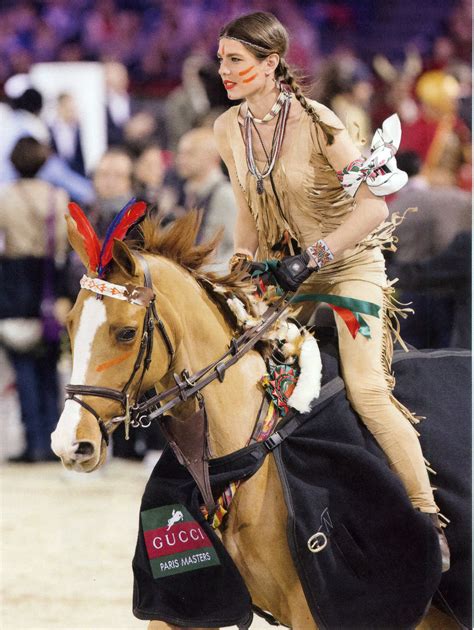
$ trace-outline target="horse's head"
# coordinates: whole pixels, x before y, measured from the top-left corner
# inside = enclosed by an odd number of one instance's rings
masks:
[[[159,321],[153,298],[153,290],[146,287],[145,275],[137,258],[124,243],[116,240],[106,281],[88,276],[81,281],[82,288],[68,317],[68,331],[71,342],[73,361],[71,381],[66,389],[68,396],[57,426],[52,435],[52,449],[61,459],[65,467],[78,471],[90,472],[103,464],[106,457],[108,436],[127,415],[129,402],[133,402],[138,395],[138,390],[144,391],[160,380],[169,369],[174,339],[173,331],[164,323],[160,334],[154,335],[153,329]],[[68,234],[72,246],[87,268],[89,257],[75,222],[68,216]],[[153,361],[153,379],[144,367]]]

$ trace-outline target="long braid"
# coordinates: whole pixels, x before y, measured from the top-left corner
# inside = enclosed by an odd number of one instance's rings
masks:
[[[313,106],[307,100],[303,93],[300,85],[295,78],[285,60],[281,58],[277,67],[276,78],[281,80],[288,85],[293,93],[304,109],[313,120],[315,124],[319,125],[325,136],[326,140],[329,145],[333,144],[334,140],[334,134],[336,129],[321,121],[319,114],[315,110]]]

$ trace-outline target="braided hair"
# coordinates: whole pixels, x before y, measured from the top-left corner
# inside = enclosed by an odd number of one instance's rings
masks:
[[[319,125],[325,136],[326,140],[329,145],[333,144],[334,140],[334,128],[323,122],[313,106],[304,95],[301,85],[299,84],[289,66],[285,60],[281,58],[275,73],[275,77],[288,85],[303,108],[313,120],[315,124]]]
[[[284,58],[288,48],[289,37],[285,28],[273,14],[266,12],[256,12],[238,17],[227,24],[221,31],[219,37],[229,37],[240,41],[257,59],[261,60],[273,53],[279,54],[280,60],[275,72],[275,79],[287,84],[305,111],[321,129],[329,146],[333,143],[336,129],[323,122],[314,108],[304,95],[302,87],[295,77],[295,73],[291,69]]]

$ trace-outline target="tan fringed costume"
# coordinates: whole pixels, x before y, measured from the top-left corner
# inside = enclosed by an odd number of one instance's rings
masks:
[[[392,467],[402,480],[413,505],[425,512],[437,512],[436,506],[414,424],[419,420],[393,397],[394,380],[391,369],[394,336],[398,337],[397,314],[406,316],[393,300],[393,291],[386,278],[382,248],[392,248],[394,228],[401,219],[395,218],[390,222],[384,223],[369,237],[310,277],[301,287],[300,292],[337,295],[369,301],[381,305],[380,318],[366,316],[372,333],[370,339],[358,334],[353,339],[342,319],[336,316],[342,369],[348,397],[353,407],[384,450]],[[257,194],[256,181],[247,168],[245,148],[239,121],[239,106],[229,108],[225,115],[229,146],[232,150],[236,177],[255,220],[258,236],[258,260],[294,254],[292,242],[302,249],[325,237],[343,223],[354,206],[354,200],[343,189],[325,154],[325,138],[306,111],[301,111],[299,123],[289,145],[276,162],[272,175],[278,200],[275,195],[269,178],[264,179],[264,194]],[[315,306],[309,303],[303,310],[302,321],[308,318]],[[272,250],[273,246],[286,241],[283,251]]]

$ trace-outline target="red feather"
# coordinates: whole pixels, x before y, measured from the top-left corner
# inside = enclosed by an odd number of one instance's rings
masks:
[[[92,271],[96,271],[99,264],[100,250],[101,248],[99,240],[92,226],[81,208],[74,202],[68,204],[70,215],[76,223],[79,232],[83,238],[86,252],[89,259],[89,269]]]
[[[114,241],[115,239],[122,240],[131,226],[145,213],[147,207],[145,202],[141,201],[133,204],[124,214],[117,225],[107,237],[102,247],[102,251],[100,257],[100,271],[102,271],[111,259]]]

